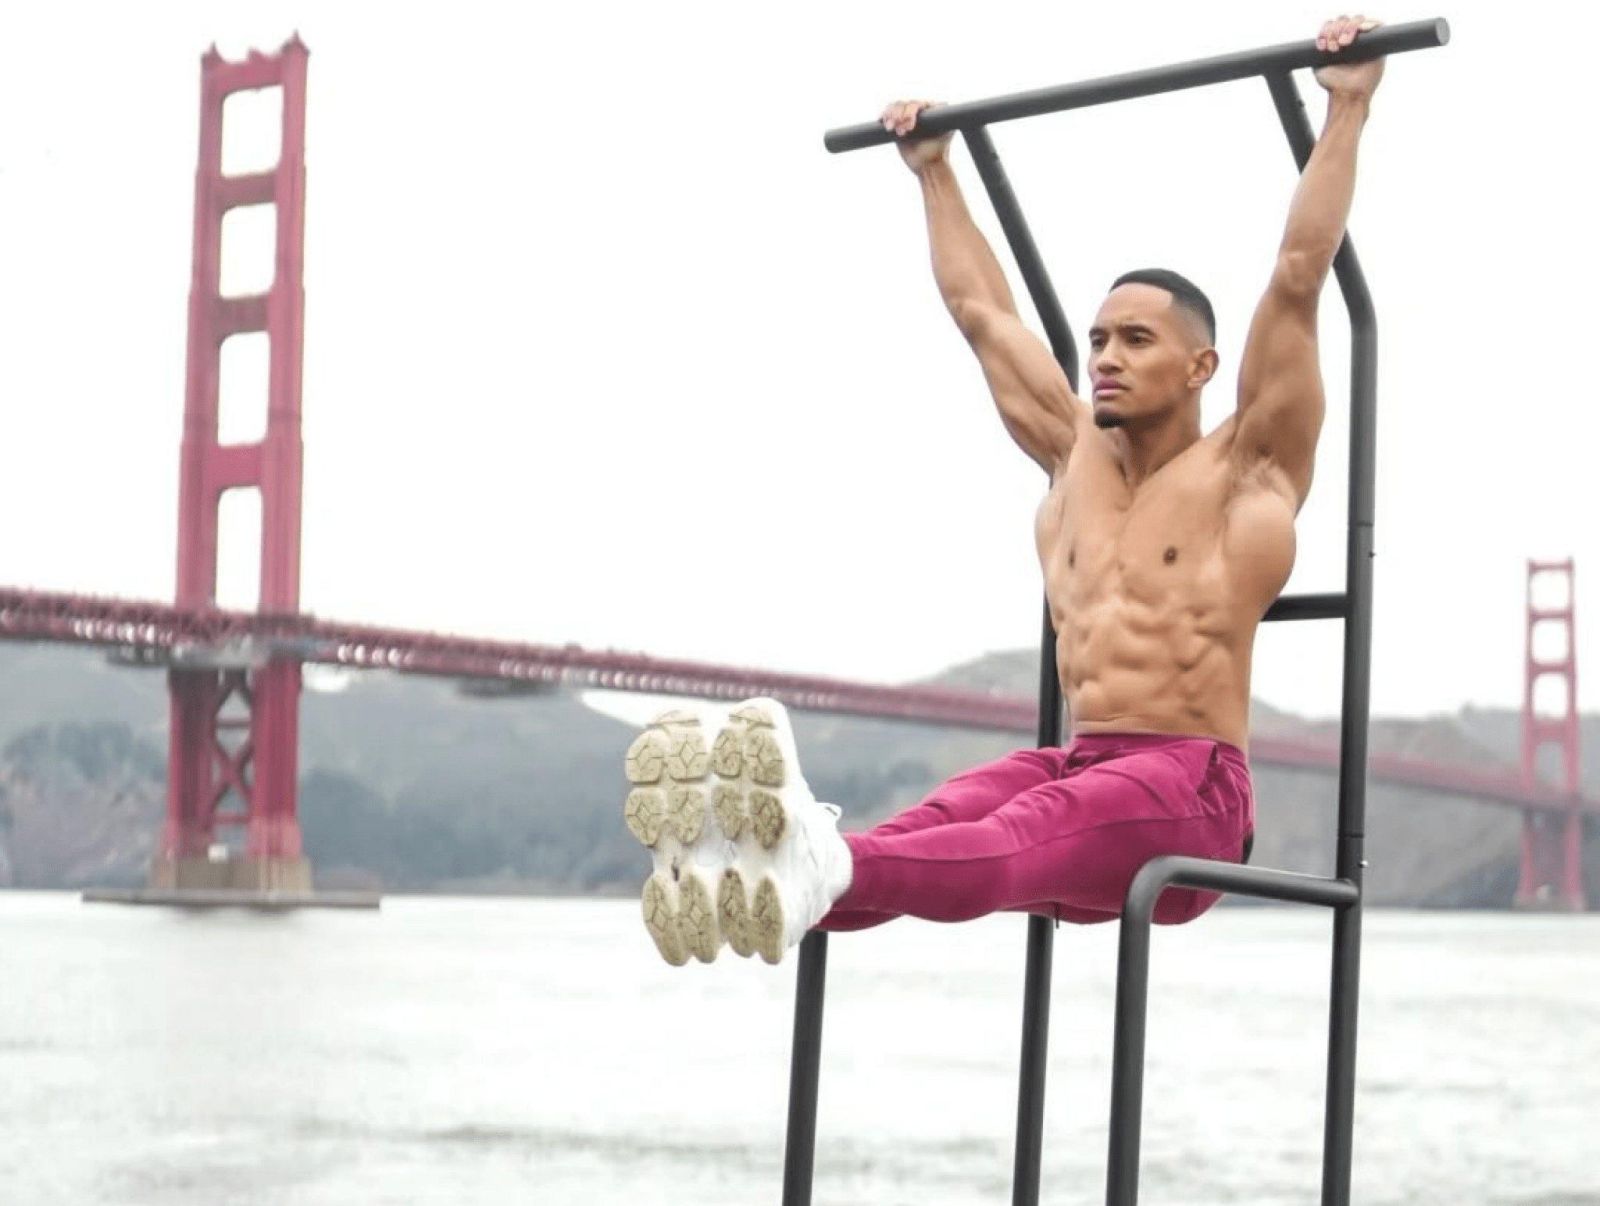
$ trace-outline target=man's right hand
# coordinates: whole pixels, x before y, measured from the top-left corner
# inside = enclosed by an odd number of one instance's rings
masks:
[[[935,106],[937,102],[921,100],[891,102],[885,109],[879,119],[885,128],[896,135],[903,160],[912,171],[919,174],[930,166],[946,159],[952,133],[921,139],[907,138],[916,127],[918,115],[924,110]]]

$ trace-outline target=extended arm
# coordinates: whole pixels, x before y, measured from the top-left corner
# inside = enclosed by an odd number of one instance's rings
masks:
[[[1064,465],[1070,453],[1084,406],[1073,393],[1062,370],[1046,346],[1021,321],[1000,264],[970,215],[947,156],[949,136],[902,144],[903,157],[918,177],[923,196],[935,279],[948,310],[978,357],[1005,427],[1019,446],[1051,476]],[[902,135],[914,128],[916,114],[926,102],[908,102],[888,108],[884,123]]]
[[[1316,322],[1319,295],[1343,237],[1353,197],[1358,144],[1383,67],[1383,60],[1320,70],[1317,77],[1329,93],[1328,117],[1296,190],[1270,283],[1254,315],[1241,364],[1232,446],[1237,458],[1248,465],[1265,461],[1280,474],[1298,510],[1309,493],[1325,406],[1318,357]],[[1318,41],[1329,49],[1345,46],[1378,23],[1358,17],[1328,23]]]

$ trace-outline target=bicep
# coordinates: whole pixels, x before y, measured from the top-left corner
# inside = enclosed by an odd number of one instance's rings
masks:
[[[1325,408],[1317,338],[1317,293],[1279,269],[1253,317],[1240,367],[1233,447],[1238,460],[1248,463],[1267,461],[1285,474],[1294,486],[1301,504],[1309,491]]]
[[[988,306],[978,312],[957,317],[977,356],[1003,423],[1015,442],[1048,473],[1053,473],[1070,455],[1084,408],[1055,358],[1039,338],[1029,331],[1016,315]]]

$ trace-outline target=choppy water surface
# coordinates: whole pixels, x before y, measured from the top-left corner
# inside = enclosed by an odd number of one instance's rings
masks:
[[[83,905],[70,895],[0,893],[0,1201],[32,1204],[611,1203],[717,1206],[779,1200],[794,970],[732,959],[672,970],[657,960],[631,901],[388,899],[380,913],[207,914]],[[1600,1204],[1600,917],[1372,912],[1366,922],[1355,1201],[1367,1204]],[[832,940],[815,1200],[822,1204],[1009,1203],[1025,921],[999,916],[959,927],[906,922]],[[1305,1203],[1317,1200],[1330,922],[1321,911],[1230,909],[1156,936],[1142,1201],[1149,1203]],[[1115,929],[1058,931],[1043,1199],[1047,1203],[1102,1201]]]

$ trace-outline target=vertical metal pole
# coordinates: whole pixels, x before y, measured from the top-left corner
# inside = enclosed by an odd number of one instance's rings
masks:
[[[1030,916],[1028,924],[1013,1177],[1013,1206],[1037,1206],[1041,1184],[1045,1079],[1053,963],[1053,921],[1047,917]],[[1040,667],[1040,717],[1037,743],[1041,748],[1058,743],[1061,726],[1061,696],[1056,664],[1056,637],[1046,599],[1042,625]]]
[[[1151,918],[1139,911],[1125,912],[1120,923],[1118,978],[1116,1001],[1106,1206],[1132,1206],[1137,1201],[1142,1119],[1142,1091],[1144,1075]]]
[[[1028,920],[1027,947],[1013,1173],[1013,1206],[1038,1206],[1042,1167],[1043,1121],[1050,1000],[1053,965],[1053,934],[1051,918],[1032,916]]]
[[[1044,1096],[1053,951],[1052,920],[1036,916],[1029,918],[1013,1186],[1013,1206],[1038,1206],[1042,1156]],[[1056,359],[1073,387],[1077,388],[1078,360],[1073,336],[988,131],[980,126],[961,131],[994,207]],[[1060,744],[1063,711],[1056,657],[1056,639],[1046,598],[1041,641],[1039,747]]]
[[[800,942],[792,1049],[789,1112],[785,1156],[782,1206],[810,1206],[812,1190],[827,949],[827,933],[813,930]]]
[[[1364,833],[1373,595],[1377,330],[1371,298],[1351,240],[1346,235],[1333,264],[1351,323],[1351,408],[1346,589],[1348,608],[1345,624],[1337,864],[1336,875],[1361,887],[1364,867]],[[1323,1206],[1348,1206],[1351,1187],[1355,1069],[1362,908],[1359,896],[1356,904],[1336,911],[1334,923],[1322,1196]],[[1294,80],[1285,73],[1265,77],[1297,164],[1303,171],[1314,145],[1314,137]]]

